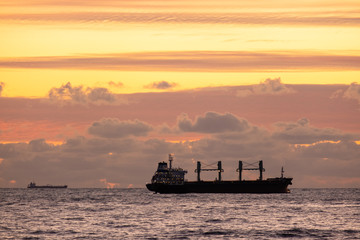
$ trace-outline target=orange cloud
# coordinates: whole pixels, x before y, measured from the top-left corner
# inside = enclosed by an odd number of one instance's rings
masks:
[[[109,84],[108,85],[112,87],[120,88],[124,86],[125,85],[121,82],[117,82],[111,81],[107,83]]]
[[[118,188],[120,187],[120,183],[116,183],[108,182],[107,179],[100,179],[99,181],[103,183],[104,183],[104,184],[107,189]]]

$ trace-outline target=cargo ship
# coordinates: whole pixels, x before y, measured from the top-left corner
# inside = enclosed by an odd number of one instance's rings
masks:
[[[242,161],[239,161],[238,169],[236,169],[239,175],[239,179],[230,181],[228,180],[222,180],[222,172],[224,172],[221,161],[218,161],[217,168],[201,168],[201,162],[197,161],[197,167],[195,171],[197,174],[197,181],[189,181],[185,180],[185,175],[187,171],[180,168],[172,168],[173,155],[169,154],[169,165],[165,162],[159,162],[158,167],[150,183],[146,184],[147,189],[156,193],[289,193],[288,185],[292,184],[292,178],[284,177],[284,172],[282,167],[281,170],[281,177],[263,179],[263,173],[265,170],[263,167],[263,162],[259,160],[258,165],[250,164],[245,165]],[[260,175],[258,180],[242,180],[242,170],[258,170]],[[203,171],[218,171],[218,178],[213,181],[202,181],[200,174]]]
[[[36,185],[36,183],[34,182],[30,182],[27,187],[28,188],[67,188],[67,185],[54,185],[56,186],[52,185]]]

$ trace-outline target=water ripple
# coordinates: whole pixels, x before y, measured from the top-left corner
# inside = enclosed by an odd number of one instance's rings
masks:
[[[360,239],[359,208],[360,210],[359,189],[293,189],[292,194],[183,194],[179,195],[175,194],[164,195],[151,193],[144,189],[76,189],[56,190],[0,189],[0,239],[284,239],[293,238],[316,239]]]

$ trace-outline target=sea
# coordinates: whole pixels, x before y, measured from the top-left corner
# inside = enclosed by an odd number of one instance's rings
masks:
[[[291,193],[283,194],[156,194],[144,189],[0,189],[0,239],[337,239],[360,239],[360,189],[291,189]]]

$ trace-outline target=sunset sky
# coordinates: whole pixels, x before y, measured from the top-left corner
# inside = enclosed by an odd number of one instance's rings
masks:
[[[237,161],[255,162],[262,159],[266,168],[265,177],[279,176],[281,167],[285,168],[285,175],[294,177],[293,187],[360,187],[360,4],[358,0],[291,1],[287,0],[259,1],[242,0],[206,1],[177,0],[169,1],[134,0],[130,1],[109,0],[65,1],[43,0],[0,0],[0,187],[25,187],[31,180],[41,184],[67,184],[71,187],[143,187],[151,178],[159,161],[166,161],[168,152],[175,155],[174,165],[188,169],[187,179],[195,181],[195,162],[212,163],[222,160],[224,167],[224,179],[235,179]],[[257,179],[256,173],[244,173],[246,179]],[[205,178],[212,181],[217,174],[208,174]]]

